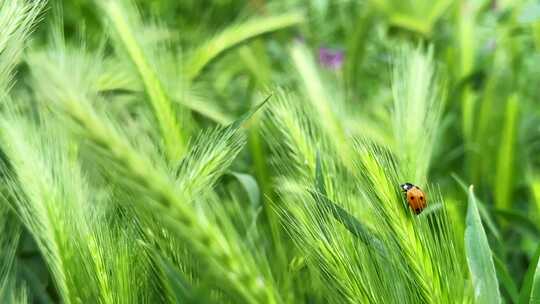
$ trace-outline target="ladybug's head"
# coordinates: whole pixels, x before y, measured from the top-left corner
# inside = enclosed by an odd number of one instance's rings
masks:
[[[413,188],[414,186],[413,184],[409,183],[403,183],[405,184],[401,184],[400,186],[402,190],[406,192],[407,191]]]

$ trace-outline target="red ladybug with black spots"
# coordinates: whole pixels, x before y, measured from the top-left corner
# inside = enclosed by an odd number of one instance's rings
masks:
[[[401,188],[406,195],[406,199],[408,204],[415,214],[420,214],[427,205],[427,198],[425,194],[419,187],[414,185],[410,183],[405,183],[400,186]]]

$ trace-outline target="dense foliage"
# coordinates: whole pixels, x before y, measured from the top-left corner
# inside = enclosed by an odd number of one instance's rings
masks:
[[[161,0],[151,1],[105,0],[86,1],[0,0],[0,303],[540,303],[540,5],[537,1],[451,0],[234,1]],[[399,185],[408,181],[425,191],[429,205],[418,215],[410,209]]]

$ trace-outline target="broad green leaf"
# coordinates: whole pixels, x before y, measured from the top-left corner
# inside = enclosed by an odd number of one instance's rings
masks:
[[[492,304],[501,303],[501,298],[494,264],[492,254],[481,220],[477,205],[476,198],[473,191],[473,186],[470,186],[468,196],[468,208],[466,220],[465,241],[465,245],[467,261],[472,278],[476,303],[481,304]]]

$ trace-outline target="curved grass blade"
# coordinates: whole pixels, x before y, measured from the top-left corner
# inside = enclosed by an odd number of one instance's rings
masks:
[[[512,302],[517,304],[519,300],[519,293],[515,282],[510,275],[504,262],[495,255],[493,255],[495,266],[499,279],[501,280],[502,286],[506,291]]]
[[[495,205],[500,209],[509,209],[512,205],[513,201],[511,198],[512,191],[514,186],[513,179],[514,181],[515,168],[514,164],[516,151],[515,152],[518,123],[519,107],[520,101],[516,95],[512,95],[509,99],[506,108],[505,112],[504,124],[501,136],[501,141],[499,146],[496,171],[495,174],[495,197]]]
[[[539,244],[534,255],[530,262],[529,266],[525,275],[520,292],[519,299],[519,304],[536,303],[540,303],[540,272],[539,268],[540,248]]]
[[[533,304],[537,304],[540,303],[540,263],[537,263],[533,280],[531,294],[529,303]]]
[[[242,24],[230,27],[220,33],[193,51],[193,56],[186,64],[186,68],[189,79],[195,79],[200,73],[212,60],[225,51],[247,40],[266,33],[278,30],[298,24],[304,21],[303,14],[296,12],[263,18],[257,18]]]
[[[174,299],[174,303],[184,303],[188,304],[203,303],[214,303],[207,295],[195,288],[175,266],[165,258],[155,249],[149,246],[146,247],[150,250],[163,271],[167,281],[165,282],[167,290],[169,289],[170,294]]]
[[[501,235],[492,217],[483,203],[477,204],[481,217],[488,229],[498,241],[502,241]],[[456,174],[455,173],[451,173],[452,178],[456,181],[463,190],[466,194],[467,192],[467,187],[463,180]]]
[[[138,40],[134,32],[134,25],[129,23],[138,19],[130,2],[112,1],[99,1],[118,38],[121,45],[126,50],[139,74],[149,98],[148,99],[156,117],[164,141],[165,149],[169,160],[176,160],[182,156],[185,152],[188,135],[181,127],[181,123],[178,119],[178,114],[159,76],[158,72],[152,65],[150,58]]]
[[[429,205],[422,211],[422,213],[417,215],[418,218],[426,218],[439,212],[443,212],[444,211],[443,209],[444,207],[442,203],[441,202],[437,202]]]
[[[272,96],[272,94],[269,94],[262,102],[246,113],[230,124],[229,124],[228,128],[234,129],[238,129],[239,128],[246,122],[267,103]]]
[[[468,208],[466,220],[465,241],[465,246],[468,266],[472,277],[472,281],[474,288],[475,301],[479,304],[492,304],[501,303],[501,298],[494,264],[491,250],[483,227],[477,205],[472,184],[469,188],[468,199]]]
[[[229,175],[233,176],[241,185],[247,194],[249,199],[252,206],[256,208],[260,205],[260,190],[256,180],[252,175],[248,174],[231,171]]]
[[[515,210],[509,210],[493,209],[493,213],[497,216],[503,218],[512,224],[514,228],[521,229],[530,233],[536,237],[540,237],[540,229],[538,225],[533,221],[525,214],[519,211]]]
[[[323,211],[330,211],[333,217],[355,236],[359,238],[366,245],[375,247],[378,251],[383,252],[383,247],[379,240],[375,238],[371,232],[356,218],[344,209],[329,199],[326,195],[326,189],[322,169],[320,155],[318,152],[316,156],[315,185],[316,191],[310,191],[310,192],[314,199],[320,206]]]

